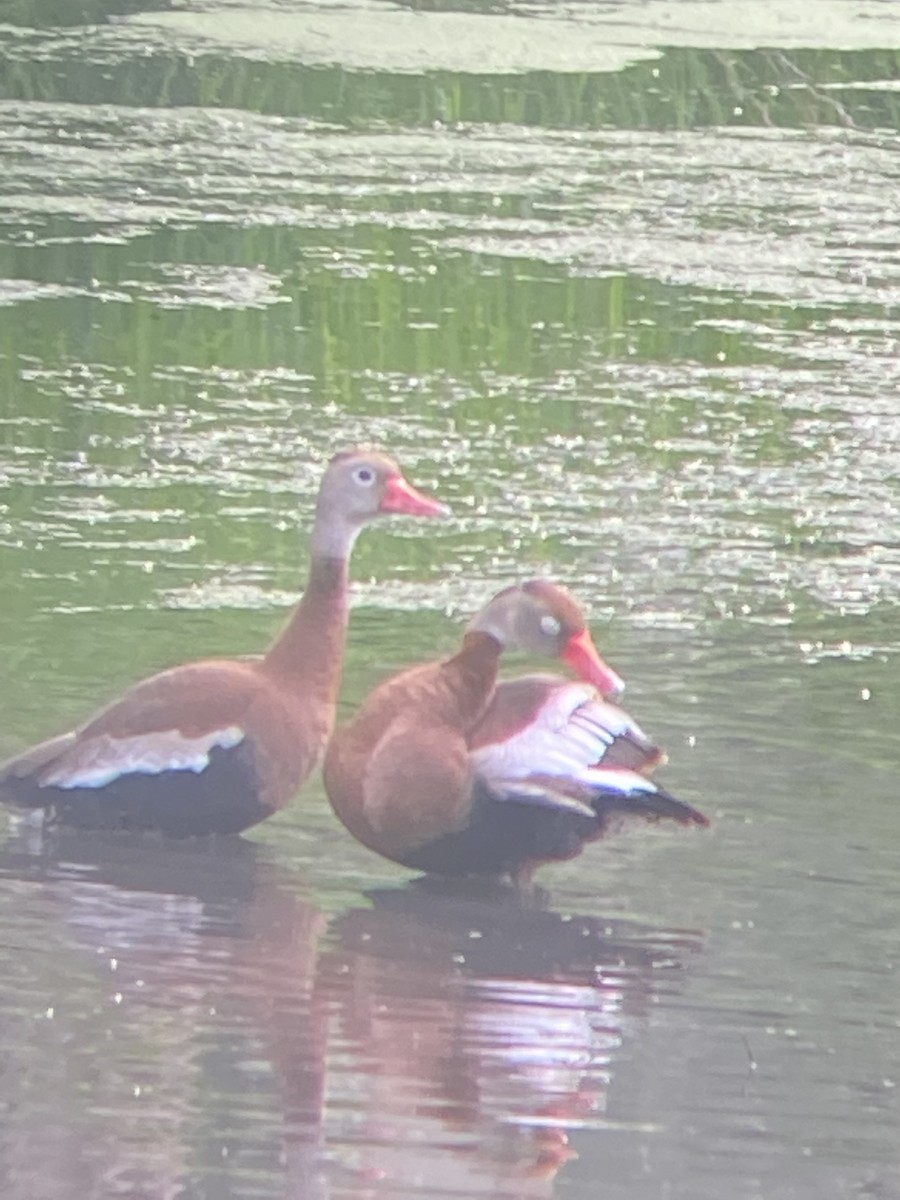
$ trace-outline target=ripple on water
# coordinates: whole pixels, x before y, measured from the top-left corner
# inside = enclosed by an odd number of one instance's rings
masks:
[[[85,487],[189,485],[242,493],[264,472],[270,479],[307,453],[306,439],[288,427],[274,439],[241,395],[260,389],[297,399],[286,425],[309,413],[319,446],[329,438],[383,440],[408,452],[419,441],[446,468],[461,466],[475,481],[476,505],[464,509],[458,563],[467,569],[475,538],[488,550],[490,572],[498,582],[557,553],[605,611],[633,612],[635,620],[695,624],[712,616],[783,623],[804,595],[849,613],[892,602],[896,581],[897,504],[890,484],[898,423],[888,401],[896,371],[896,322],[852,315],[853,306],[894,303],[887,145],[851,132],[696,130],[675,134],[621,131],[581,134],[498,128],[363,132],[350,139],[327,126],[237,112],[104,109],[87,115],[81,106],[9,104],[2,109],[13,140],[11,219],[42,221],[30,198],[40,193],[71,221],[101,222],[110,234],[215,221],[236,228],[290,224],[319,230],[324,240],[308,254],[349,275],[399,268],[351,246],[329,251],[324,234],[340,227],[403,226],[443,249],[502,260],[563,265],[573,274],[630,273],[690,291],[707,314],[696,326],[735,335],[773,363],[673,362],[655,366],[598,353],[588,338],[570,370],[550,376],[501,374],[486,367],[474,382],[425,371],[416,378],[384,371],[361,374],[362,391],[383,408],[378,418],[316,404],[304,375],[213,372],[197,382],[239,415],[228,430],[188,407],[153,422],[146,440],[152,461],[142,475],[93,464],[77,467]],[[119,285],[119,292],[164,307],[252,307],[287,298],[284,279],[264,268],[157,265],[154,278]],[[785,320],[750,323],[710,314],[736,290],[751,304],[776,295]],[[825,314],[840,304],[850,314],[792,328],[790,315],[806,302]],[[84,396],[94,384],[45,377],[41,385]],[[527,199],[532,216],[496,210],[497,196]],[[112,183],[107,168],[112,146],[130,146]],[[481,392],[492,399],[493,420],[484,427],[484,406],[465,411]],[[411,389],[430,410],[420,421],[408,412]],[[121,204],[140,206],[143,221],[134,226]],[[70,186],[34,188],[51,177]],[[190,182],[200,172],[204,187],[194,195]]]
[[[730,127],[739,80],[714,96],[703,71],[753,65],[719,49],[751,24],[783,15],[777,35],[883,39],[888,5],[871,0],[805,5],[573,4],[591,37],[557,5],[489,17],[472,38],[474,14],[395,10],[277,5],[278,11],[203,4],[91,28],[0,32],[12,86],[85,102],[0,103],[1,366],[11,402],[1,418],[3,629],[9,674],[1,734],[12,751],[164,662],[260,648],[297,592],[314,492],[326,457],[349,440],[389,443],[414,482],[452,501],[456,517],[439,525],[395,522],[360,539],[345,691],[346,711],[382,673],[456,643],[463,615],[524,572],[562,576],[587,600],[602,648],[627,671],[636,716],[671,749],[665,781],[714,817],[710,831],[617,839],[545,872],[551,911],[424,895],[336,827],[317,781],[293,807],[255,832],[262,855],[235,862],[159,845],[130,859],[93,844],[3,853],[0,1146],[22,1200],[98,1186],[131,1195],[326,1195],[546,1197],[557,1193],[710,1197],[894,1194],[896,1157],[897,695],[890,659],[897,651],[898,254],[894,131],[817,125],[828,105],[778,109],[792,127]],[[326,53],[340,27],[357,55],[410,55],[413,42],[369,37],[373,24],[411,31],[423,90],[405,92],[390,74],[267,70],[263,61]],[[705,20],[718,50],[699,59],[613,44],[611,30],[656,15],[675,41]],[[438,69],[492,53],[502,32],[510,68],[592,58],[582,77],[462,78]],[[812,96],[817,67],[843,83],[889,58],[761,54]],[[616,90],[661,107],[695,90],[706,107],[660,118],[679,132],[617,127]],[[670,73],[698,71],[682,93],[645,68],[597,86],[598,40],[606,63],[651,55]],[[332,99],[373,81],[391,99],[371,111]],[[480,94],[476,122],[442,120],[459,94]],[[244,103],[327,114],[321,121],[245,111]]]

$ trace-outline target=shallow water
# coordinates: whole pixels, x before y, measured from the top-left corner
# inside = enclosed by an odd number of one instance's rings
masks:
[[[8,683],[0,696],[0,755],[67,726],[142,673],[207,653],[254,653],[266,644],[302,585],[311,499],[325,456],[357,439],[387,444],[415,482],[453,504],[454,518],[438,526],[397,521],[367,532],[357,545],[343,712],[388,670],[454,646],[464,615],[511,578],[552,573],[585,599],[603,653],[628,679],[628,708],[669,750],[666,784],[714,818],[709,832],[636,831],[542,873],[547,907],[523,910],[501,892],[424,887],[347,839],[316,780],[290,809],[229,848],[52,836],[10,822],[0,854],[0,1178],[11,1199],[300,1197],[317,1200],[452,1196],[736,1200],[900,1195],[897,1125],[898,727],[900,240],[896,232],[900,41],[889,0],[819,0],[813,21],[795,4],[388,5],[91,3],[81,24],[67,5],[21,0],[0,17],[0,385],[0,641]]]

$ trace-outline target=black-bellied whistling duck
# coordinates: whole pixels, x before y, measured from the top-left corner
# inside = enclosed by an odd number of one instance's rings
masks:
[[[141,681],[81,727],[34,746],[0,766],[0,798],[19,806],[44,809],[51,819],[76,826],[152,830],[175,836],[238,832],[270,816],[290,800],[319,761],[333,725],[348,618],[348,559],[361,528],[382,514],[442,515],[446,507],[412,488],[392,459],[371,449],[354,449],[335,454],[323,475],[316,504],[307,586],[292,616],[261,659],[209,660],[178,666]]]
[[[627,715],[605,699],[621,691],[621,679],[599,658],[580,609],[568,593],[547,581],[535,580],[503,590],[471,621],[459,652],[451,658],[410,668],[375,688],[351,722],[335,731],[326,753],[323,778],[334,809],[349,831],[368,847],[408,867],[442,875],[510,875],[519,887],[527,887],[536,866],[576,856],[587,842],[603,837],[622,817],[669,818],[684,824],[709,824],[703,814],[669,795],[645,777],[664,757]],[[496,683],[501,652],[515,648],[568,662],[587,683],[538,674]]]

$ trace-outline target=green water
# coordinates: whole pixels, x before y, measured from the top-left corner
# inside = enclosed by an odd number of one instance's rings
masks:
[[[898,765],[897,598],[900,575],[900,239],[897,232],[900,37],[891,0],[762,3],[364,4],[60,3],[0,0],[0,718],[0,755],[68,726],[142,674],[199,656],[259,652],[283,620],[303,581],[312,498],[328,454],[358,440],[388,446],[413,482],[454,506],[441,525],[398,520],[367,532],[357,546],[342,712],[388,671],[453,647],[465,616],[508,581],[538,572],[563,580],[586,602],[602,652],[628,679],[628,709],[669,751],[666,785],[714,818],[710,832],[637,831],[542,873],[549,908],[525,913],[495,896],[433,894],[351,841],[332,817],[317,779],[290,808],[231,848],[47,837],[4,816],[0,866],[0,1181],[9,1200],[485,1197],[573,1200],[785,1200],[898,1195]]]

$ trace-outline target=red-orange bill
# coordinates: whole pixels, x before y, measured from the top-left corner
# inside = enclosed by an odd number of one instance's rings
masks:
[[[446,505],[418,491],[401,475],[395,475],[387,481],[379,510],[384,513],[399,513],[415,516],[447,516],[451,510]]]
[[[570,638],[561,657],[580,677],[597,688],[604,699],[613,700],[623,692],[625,685],[622,679],[600,656],[589,633],[586,629]]]

